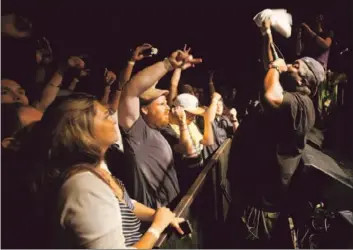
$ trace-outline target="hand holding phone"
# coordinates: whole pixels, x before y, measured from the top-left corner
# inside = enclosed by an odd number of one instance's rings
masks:
[[[181,239],[187,236],[188,236],[190,239],[193,231],[193,230],[191,225],[189,221],[182,218],[175,218],[182,221],[176,224],[172,222],[167,228],[166,231],[167,234],[176,233],[179,238]]]
[[[158,49],[153,47],[151,44],[148,44],[146,43],[140,46],[139,46],[133,51],[131,60],[134,61],[139,61],[146,57],[150,57],[153,55],[159,54],[158,53]]]
[[[179,224],[180,227],[184,233],[185,234],[182,234],[178,233],[178,234],[180,238],[185,238],[183,237],[189,236],[191,239],[191,237],[193,230],[191,224],[188,220],[186,220],[180,223]]]

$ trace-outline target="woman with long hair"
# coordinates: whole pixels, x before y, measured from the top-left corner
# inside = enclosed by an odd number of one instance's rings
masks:
[[[49,107],[36,129],[40,133],[38,147],[41,161],[37,162],[42,168],[41,181],[36,190],[41,203],[42,212],[49,211],[49,220],[54,238],[50,238],[56,248],[95,248],[99,249],[108,248],[152,248],[159,237],[160,233],[170,224],[176,228],[181,234],[183,233],[178,224],[182,219],[177,217],[167,208],[163,207],[156,210],[147,207],[129,197],[122,183],[111,175],[104,161],[105,152],[117,139],[117,135],[114,122],[109,111],[91,96],[82,94],[75,94],[62,100],[58,100]],[[143,236],[139,231],[141,221],[151,221],[151,226]]]

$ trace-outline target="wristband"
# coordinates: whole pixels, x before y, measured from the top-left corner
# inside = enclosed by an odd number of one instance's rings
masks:
[[[155,239],[159,239],[160,235],[160,234],[159,230],[156,229],[152,227],[151,227],[146,231],[152,234],[157,238]]]
[[[169,72],[170,71],[174,70],[174,68],[169,59],[167,58],[166,57],[163,61],[165,69]]]
[[[133,65],[135,65],[135,61],[128,61],[128,64]]]

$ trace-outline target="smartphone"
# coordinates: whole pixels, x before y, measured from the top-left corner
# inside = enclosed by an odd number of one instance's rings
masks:
[[[182,238],[186,237],[187,236],[191,236],[191,235],[193,231],[191,224],[188,220],[184,220],[186,221],[179,223],[180,228],[183,230],[184,234],[182,235],[178,233],[179,237]]]
[[[142,54],[146,57],[154,55],[157,55],[158,53],[158,49],[153,47],[149,49],[143,51]]]

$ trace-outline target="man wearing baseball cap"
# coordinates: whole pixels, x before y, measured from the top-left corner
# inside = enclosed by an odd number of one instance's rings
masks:
[[[271,23],[268,19],[262,27],[264,39],[264,61],[267,72],[264,80],[262,100],[263,112],[252,116],[251,120],[244,119],[238,130],[230,153],[228,178],[230,179],[234,203],[238,203],[232,210],[238,230],[237,238],[248,247],[255,248],[284,248],[293,247],[284,239],[290,239],[288,232],[288,218],[289,201],[288,190],[292,177],[300,162],[306,142],[306,135],[313,128],[315,121],[315,111],[312,99],[316,94],[319,84],[325,80],[325,72],[323,66],[313,58],[305,57],[297,60],[292,64],[287,65],[283,59],[275,59],[272,49]],[[280,231],[280,236],[274,233]],[[240,245],[242,249],[245,245]]]
[[[156,83],[166,74],[176,68],[189,66],[201,62],[201,59],[194,59],[185,51],[178,50],[173,52],[171,56],[144,69],[136,74],[125,86],[122,92],[120,102],[118,114],[123,138],[124,150],[127,162],[124,171],[130,172],[128,180],[123,180],[132,197],[147,206],[155,208],[168,205],[175,199],[179,192],[179,185],[174,166],[174,161],[172,151],[168,143],[158,130],[169,124],[169,108],[166,98],[168,91],[155,88]]]

